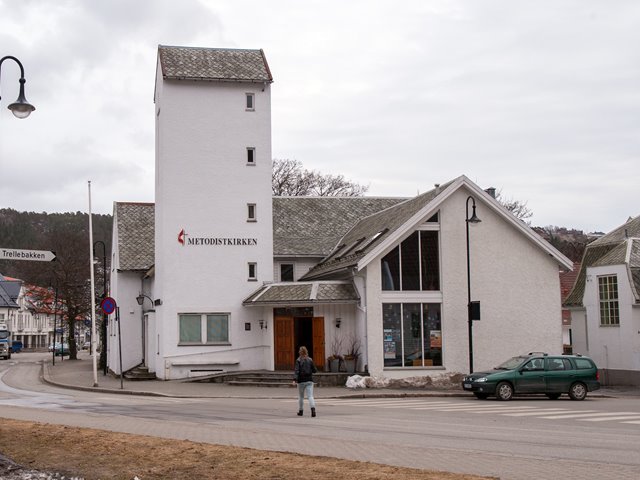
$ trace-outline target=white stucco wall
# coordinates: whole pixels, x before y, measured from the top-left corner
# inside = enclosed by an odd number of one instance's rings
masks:
[[[159,338],[155,371],[160,378],[180,378],[190,367],[176,364],[192,359],[202,362],[232,362],[223,369],[249,369],[264,368],[263,339],[258,324],[259,310],[243,308],[240,302],[263,282],[273,280],[273,247],[271,193],[270,86],[261,84],[173,81],[158,79],[161,88],[156,89],[157,133],[156,170],[155,298],[162,299],[162,305],[156,308],[156,327]],[[230,313],[229,345],[179,346],[178,317],[179,313]],[[183,228],[189,238],[256,238],[257,245],[180,245],[178,235]],[[257,204],[257,222],[247,222],[247,203]],[[245,95],[248,91],[255,94],[255,111],[245,111]],[[256,165],[247,166],[246,147],[256,148]],[[248,262],[257,262],[257,281],[248,281]],[[246,332],[244,325],[249,321],[254,327]]]
[[[624,264],[614,266],[591,267],[587,270],[583,302],[587,316],[587,335],[580,335],[580,342],[585,338],[589,338],[589,349],[584,351],[596,362],[599,368],[607,370],[631,370],[640,372],[640,309],[633,307],[634,299],[627,269]],[[598,286],[598,276],[616,275],[618,284],[618,293],[620,324],[616,326],[600,326],[600,320]],[[579,336],[574,334],[574,339]]]
[[[366,266],[367,314],[367,349],[369,369],[372,374],[394,378],[450,372],[469,372],[468,341],[465,206],[469,192],[463,188],[452,194],[440,207],[441,292],[381,292],[380,260],[389,249]],[[483,204],[483,198],[476,198],[478,215],[483,222],[470,226],[471,276],[472,300],[481,301],[481,320],[473,323],[473,343],[474,371],[491,368],[511,356],[531,351],[544,351],[555,354],[562,353],[562,326],[558,263],[552,257],[494,211]],[[382,303],[401,303],[406,302],[437,303],[442,302],[443,367],[397,368],[384,368],[383,350]]]

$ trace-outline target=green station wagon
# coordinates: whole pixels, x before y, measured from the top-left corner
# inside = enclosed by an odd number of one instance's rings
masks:
[[[475,372],[464,377],[462,384],[463,390],[472,392],[478,399],[485,399],[495,395],[498,400],[510,400],[514,394],[544,394],[551,399],[558,399],[564,392],[573,400],[583,400],[588,392],[600,389],[598,370],[594,362],[590,358],[579,355],[549,355],[545,353],[532,353],[511,358],[491,371],[485,372]]]

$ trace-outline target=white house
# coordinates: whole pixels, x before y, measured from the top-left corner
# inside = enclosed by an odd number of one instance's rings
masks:
[[[21,280],[0,275],[0,323],[4,323],[12,333],[12,340],[22,342],[25,349],[44,349],[53,341],[54,323],[55,314],[53,292],[43,288],[26,284]],[[59,314],[58,321],[62,324]]]
[[[510,356],[533,350],[562,353],[561,308],[558,268],[571,269],[571,262],[464,175],[411,199],[271,197],[271,142],[270,91],[272,79],[263,51],[172,47],[159,46],[156,85],[156,199],[155,204],[117,202],[114,206],[113,255],[110,289],[119,306],[120,341],[116,322],[109,321],[109,368],[118,373],[118,341],[122,343],[123,371],[144,363],[160,379],[177,379],[220,371],[263,370],[292,370],[298,345],[306,345],[319,366],[323,367],[331,354],[345,355],[359,343],[358,370],[391,378],[469,371],[471,359],[476,370],[491,367]],[[481,320],[473,322],[469,339],[467,266],[470,273],[471,300],[480,302]],[[467,223],[472,204],[481,223]]]
[[[574,351],[591,356],[602,371],[601,381],[606,384],[629,385],[640,385],[640,216],[630,219],[624,224],[589,244],[585,251],[581,267],[574,288],[565,302],[565,306],[570,308]]]

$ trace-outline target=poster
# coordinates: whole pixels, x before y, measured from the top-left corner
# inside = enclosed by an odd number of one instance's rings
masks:
[[[384,359],[395,359],[396,357],[396,342],[392,341],[385,341],[384,344]]]
[[[430,347],[433,348],[442,348],[442,343],[441,330],[431,330],[430,333]]]

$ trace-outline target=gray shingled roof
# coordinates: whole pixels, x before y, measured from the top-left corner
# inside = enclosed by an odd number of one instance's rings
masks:
[[[16,302],[17,298],[18,298],[22,282],[13,280],[5,280],[3,276],[0,280],[0,307],[7,308],[19,308],[19,306]]]
[[[564,306],[583,306],[583,301],[586,278],[586,272],[589,267],[605,265],[622,264],[626,263],[626,245],[630,237],[635,237],[636,239],[640,237],[640,216],[629,219],[626,223],[594,241],[587,246],[584,253],[580,271],[573,289],[564,302]],[[637,240],[633,240],[633,248],[629,268],[632,268],[632,277],[633,275],[633,269],[640,265],[634,266],[636,246]],[[640,292],[640,283],[636,283],[636,289]]]
[[[436,189],[430,191],[408,200],[402,202],[362,219],[351,228],[340,240],[340,244],[346,246],[342,249],[346,255],[340,251],[326,258],[307,273],[303,278],[308,280],[322,278],[328,275],[337,273],[354,266],[373,248],[397,229],[403,225],[414,215],[434,199],[453,182],[449,182]],[[352,249],[348,251],[354,245]]]
[[[291,305],[296,304],[301,305],[324,304],[330,303],[337,304],[345,304],[356,303],[360,300],[355,288],[351,282],[296,282],[294,283],[283,283],[265,284],[250,296],[243,301],[243,305],[248,306],[279,305]]]
[[[116,202],[114,206],[114,213],[117,220],[118,237],[119,259],[118,269],[122,271],[145,271],[154,265],[155,219],[154,215],[155,207],[153,203],[140,203]]]
[[[329,254],[343,235],[357,222],[362,218],[385,209],[405,200],[401,198],[356,197],[273,197],[274,256],[288,256],[305,255],[323,257]]]
[[[167,79],[216,81],[271,82],[273,81],[263,50],[204,48],[169,46],[159,45],[158,49],[163,78]]]

